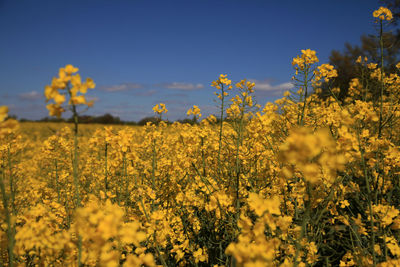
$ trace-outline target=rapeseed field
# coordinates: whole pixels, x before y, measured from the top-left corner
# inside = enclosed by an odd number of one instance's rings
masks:
[[[7,118],[8,108],[0,107],[0,194],[0,262],[5,266],[307,266],[400,266],[400,63],[392,74],[386,71],[383,62],[373,62],[361,57],[357,60],[360,74],[350,82],[346,98],[338,97],[339,90],[328,85],[339,75],[332,65],[319,63],[316,51],[305,49],[293,61],[295,91],[286,93],[277,101],[260,106],[254,102],[254,83],[244,79],[235,84],[227,75],[222,74],[212,83],[219,106],[219,114],[204,118],[196,105],[187,112],[188,116],[197,118],[199,124],[166,123],[163,119],[168,107],[163,102],[152,108],[160,121],[141,127],[121,126],[79,125],[78,112],[94,105],[86,100],[86,93],[95,94],[94,80],[81,78],[76,67],[68,65],[60,69],[58,74],[44,90],[50,115],[59,117],[67,110],[71,111],[75,120],[70,125],[21,123]],[[382,35],[386,23],[392,19],[392,11],[382,7],[372,13]]]

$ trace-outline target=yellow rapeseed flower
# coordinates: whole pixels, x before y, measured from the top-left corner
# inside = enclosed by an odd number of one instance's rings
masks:
[[[2,122],[7,118],[8,114],[8,107],[6,106],[0,106],[0,122]]]
[[[60,118],[62,113],[66,110],[60,106],[61,105],[50,103],[52,104],[48,104],[46,107],[49,111],[49,115],[51,116],[55,116],[59,118]]]
[[[85,104],[89,107],[93,106],[94,101],[87,102],[84,95],[87,93],[87,89],[91,89],[95,88],[95,84],[92,79],[88,78],[82,84],[81,77],[77,72],[79,69],[69,64],[64,67],[59,69],[59,77],[53,77],[51,85],[46,85],[44,90],[44,94],[47,102],[52,100],[55,102],[46,106],[49,111],[49,116],[55,116],[60,117],[65,110],[62,106],[66,100],[67,96],[71,97],[70,98],[67,105],[81,105]],[[63,92],[60,90],[66,90],[67,90]],[[73,73],[77,74],[72,75]]]
[[[79,69],[70,64],[68,64],[67,66],[66,64],[64,71],[65,69],[65,73],[68,75],[72,75],[71,74],[76,72],[80,70]]]
[[[316,55],[316,51],[309,49],[305,49],[307,50],[301,50],[302,54],[299,56],[298,56],[292,60],[292,66],[294,66],[296,70],[296,75],[298,69],[303,70],[307,66],[309,66],[319,61],[318,57]]]
[[[165,104],[163,103],[159,103],[161,104],[158,104],[153,107],[153,111],[158,114],[166,113],[169,111],[166,108]]]
[[[392,13],[389,9],[384,7],[381,7],[377,10],[373,11],[373,17],[377,18],[382,21],[384,20],[389,21],[393,19],[393,17]]]
[[[189,116],[190,115],[201,117],[202,116],[200,108],[198,106],[194,105],[192,108],[187,111],[187,115]]]

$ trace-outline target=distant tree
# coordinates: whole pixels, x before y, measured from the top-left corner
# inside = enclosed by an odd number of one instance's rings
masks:
[[[329,58],[329,63],[333,65],[338,71],[338,77],[332,81],[329,85],[332,88],[336,87],[340,88],[339,100],[346,97],[350,80],[359,76],[360,66],[355,62],[360,55],[362,58],[367,57],[369,62],[378,63],[380,62],[380,54],[379,37],[372,35],[362,35],[360,38],[360,45],[351,45],[350,43],[346,43],[343,51],[333,50]],[[390,25],[393,25],[383,34],[384,52],[384,65],[386,72],[391,72],[395,70],[395,65],[399,62],[400,50],[400,30],[395,28],[398,24],[400,17],[400,0],[381,0],[382,4],[388,7],[393,12],[394,18]],[[328,86],[327,84],[322,84],[322,97],[329,95]],[[371,91],[372,95],[378,95],[378,92]],[[374,91],[374,86],[370,88]]]
[[[12,114],[8,115],[9,120],[10,119],[14,119],[17,120],[18,116],[17,118],[17,115],[13,114]]]
[[[138,123],[134,121],[124,121],[124,124],[127,125],[134,125],[132,126],[137,125],[138,125]]]
[[[338,87],[340,90],[339,98],[342,99],[346,96],[350,80],[359,76],[360,66],[355,62],[360,55],[362,58],[367,57],[369,62],[380,63],[379,40],[377,37],[368,35],[361,35],[361,45],[353,45],[346,43],[343,51],[333,50],[329,58],[329,63],[333,65],[338,72],[338,77],[331,82],[330,86],[331,88]],[[395,65],[399,62],[400,48],[400,33],[396,31],[396,34],[390,32],[384,34],[384,62],[386,71],[391,72],[395,70]],[[327,94],[327,90],[323,90],[327,87],[326,83],[322,88],[325,95]],[[374,95],[374,91],[370,93]]]
[[[187,118],[182,120],[177,120],[177,122],[184,124],[189,124],[191,125],[198,124],[198,120],[197,117],[192,117],[194,118],[189,118],[191,119]]]
[[[50,117],[45,117],[36,121],[41,122],[65,122],[66,120],[64,118]]]
[[[146,117],[142,119],[141,119],[137,124],[141,126],[143,126],[147,124],[147,122],[151,122],[155,124],[157,124],[159,122],[159,118],[155,117]]]
[[[94,122],[96,123],[107,124],[121,124],[123,123],[120,119],[119,117],[115,117],[108,113],[101,116],[95,118]]]
[[[97,116],[83,115],[79,116],[78,119],[79,123],[87,124],[91,123],[108,124],[124,124],[123,120],[122,122],[119,117],[115,117],[108,113],[101,116]],[[73,122],[74,118],[72,117],[68,119],[68,122]]]
[[[400,14],[400,0],[381,0],[380,2],[385,6],[390,9],[393,15],[393,22],[392,22],[394,26],[397,26],[399,24]]]
[[[86,115],[80,115],[82,116],[78,116],[78,119],[79,123],[87,124],[92,123],[93,123],[94,119],[94,117]],[[72,122],[74,121],[74,118],[72,117],[67,121]]]

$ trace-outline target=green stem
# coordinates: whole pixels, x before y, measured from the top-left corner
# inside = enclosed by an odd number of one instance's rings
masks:
[[[205,155],[203,147],[204,145],[204,137],[201,137],[201,150],[202,164],[203,172],[203,176],[206,176],[206,166]]]
[[[155,140],[153,140],[152,153],[152,188],[155,193],[156,185],[155,175],[156,167],[156,145]]]
[[[383,120],[383,99],[385,86],[384,81],[384,64],[383,45],[383,24],[381,19],[380,21],[380,37],[379,35],[380,41],[380,48],[381,64],[380,69],[381,75],[380,80],[381,84],[380,97],[380,110],[379,119],[378,138],[380,138],[381,137],[383,125],[382,126]]]
[[[55,161],[55,174],[56,182],[57,198],[59,204],[60,202],[60,188],[59,184],[58,169],[58,163],[56,158]]]
[[[107,198],[108,186],[108,144],[106,141],[105,146],[105,167],[104,171],[105,175],[105,190],[106,196]]]
[[[123,169],[124,173],[125,193],[125,198],[124,202],[126,206],[127,205],[129,197],[129,189],[127,168],[127,164],[126,153],[124,153],[123,160],[123,164],[124,168]]]
[[[74,119],[75,123],[74,138],[74,149],[73,168],[73,173],[75,188],[75,197],[76,207],[80,207],[81,204],[80,201],[79,183],[78,176],[78,117],[76,113],[75,106],[74,107]]]
[[[304,124],[304,120],[305,114],[306,104],[308,93],[308,76],[309,66],[307,66],[305,67],[304,76],[305,74],[304,81],[304,85],[303,83],[304,89],[304,94],[303,105],[300,119],[299,124],[301,126],[305,125]],[[303,93],[302,91],[302,95],[303,97]]]
[[[308,197],[308,200],[304,202],[305,206],[305,213],[302,222],[301,231],[299,240],[296,240],[296,245],[295,243],[296,249],[295,255],[294,257],[293,266],[295,267],[299,266],[297,261],[300,254],[301,246],[301,241],[306,234],[307,229],[307,225],[309,221],[311,212],[311,191],[310,184],[311,183],[307,182],[306,189]]]
[[[155,243],[157,254],[163,266],[167,266],[167,265],[164,258],[162,257],[160,248],[157,241],[155,231],[153,234],[153,238]],[[149,216],[146,210],[145,206],[143,202],[142,197],[140,197],[140,203],[143,209],[143,211],[148,222],[150,222],[151,221]]]
[[[12,224],[11,215],[8,206],[8,196],[5,190],[4,179],[5,181],[5,174],[3,170],[2,171],[2,177],[0,180],[0,188],[2,196],[3,206],[4,207],[7,226],[8,251],[8,259],[9,263],[8,266],[13,267],[14,265],[14,255],[13,251],[15,242],[15,230]]]
[[[78,169],[78,125],[79,125],[77,109],[75,104],[72,104],[72,108],[74,123],[74,147],[73,168],[73,172],[75,191],[75,208],[77,208],[81,206],[80,194],[79,190]],[[81,262],[82,252],[82,239],[81,235],[78,234],[78,257],[77,261],[78,267],[82,266]],[[71,89],[68,86],[68,93],[71,98],[72,96]]]
[[[225,85],[221,84],[221,102],[220,117],[220,121],[219,136],[219,140],[218,157],[218,169],[221,170],[221,155],[222,141],[223,125],[224,107],[224,97],[225,99],[224,90],[224,86]]]
[[[361,155],[362,166],[364,170],[365,184],[366,182],[367,192],[367,197],[370,220],[371,234],[371,239],[370,248],[372,252],[373,260],[373,266],[375,267],[376,265],[376,255],[374,247],[375,245],[375,238],[374,221],[372,207],[371,193],[369,177],[368,176],[367,167],[365,161],[364,154],[364,150],[361,146],[360,135],[359,137],[359,132],[357,129],[357,137],[359,145],[359,148]]]
[[[243,125],[244,115],[245,101],[245,97],[243,97],[242,102],[241,112],[239,122],[239,126],[237,134],[236,147],[236,162],[235,166],[236,170],[236,184],[235,182],[236,188],[236,218],[237,222],[239,220],[240,212],[240,172],[241,174],[240,162],[239,153],[240,147],[242,143]]]
[[[11,204],[12,210],[14,215],[16,215],[15,198],[15,194],[14,181],[12,171],[12,164],[11,159],[10,146],[8,146],[7,152],[8,160],[9,178],[9,184],[11,199]]]

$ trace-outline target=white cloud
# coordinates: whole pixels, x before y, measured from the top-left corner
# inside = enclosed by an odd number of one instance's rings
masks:
[[[177,82],[174,82],[170,83],[165,83],[158,85],[160,86],[169,89],[184,90],[188,91],[201,89],[204,88],[204,85],[200,83],[194,84],[195,83]]]
[[[261,80],[263,81],[257,80],[250,80],[250,81],[255,83],[255,90],[258,91],[282,91],[289,90],[295,87],[294,86],[291,82],[289,82],[283,83],[275,85],[272,85],[270,81],[266,80]]]
[[[92,101],[95,102],[95,103],[99,101],[99,98],[95,96],[90,96],[86,97],[87,102],[88,101]]]
[[[108,92],[115,92],[126,91],[134,89],[140,89],[144,86],[138,83],[123,83],[121,84],[114,85],[108,86],[102,86],[101,85],[100,90]]]
[[[99,89],[103,91],[110,92],[117,92],[128,91],[138,89],[142,89],[150,87],[156,87],[170,89],[185,91],[189,91],[198,90],[204,88],[204,85],[200,83],[175,82],[174,82],[169,82],[171,83],[161,83],[150,85],[144,86],[143,84],[137,83],[124,83],[107,86],[100,86]],[[145,93],[145,95],[151,95],[155,93],[157,91],[153,90],[149,90],[151,91]]]
[[[17,96],[22,100],[36,100],[42,98],[43,94],[41,94],[36,91],[30,91],[32,92],[21,93]]]

